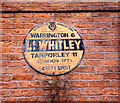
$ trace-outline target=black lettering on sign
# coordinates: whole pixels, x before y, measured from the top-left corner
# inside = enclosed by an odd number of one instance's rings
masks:
[[[26,52],[30,52],[45,51],[66,51],[77,50],[81,50],[85,49],[82,47],[82,43],[81,39],[48,39],[44,40],[38,39],[39,40],[35,39],[37,40],[27,40],[26,43],[26,47],[28,45],[29,46],[27,50],[26,48]]]

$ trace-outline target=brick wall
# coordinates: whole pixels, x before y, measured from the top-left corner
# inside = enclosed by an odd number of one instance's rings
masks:
[[[86,2],[66,3],[58,2],[60,3],[38,2],[40,3],[34,2],[13,2],[15,3],[7,2],[1,2],[2,10],[5,11],[49,11],[78,10],[112,10],[109,12],[80,12],[76,13],[72,12],[63,13],[65,12],[60,13],[56,12],[56,13],[24,13],[3,13],[0,19],[2,23],[2,27],[1,34],[2,34],[0,43],[2,48],[0,52],[2,60],[0,71],[1,72],[0,77],[2,79],[2,83],[0,83],[0,89],[2,97],[1,96],[1,101],[116,101],[117,103],[119,94],[118,89],[118,81],[119,77],[118,72],[119,63],[118,59],[119,47],[118,49],[119,43],[118,44],[119,37],[118,32],[118,16],[119,18],[118,12],[111,11],[113,10],[118,10],[118,2],[111,3],[99,2]],[[84,57],[79,66],[71,72],[67,74],[59,76],[48,76],[38,73],[28,66],[23,56],[22,51],[22,45],[24,38],[28,31],[39,23],[47,22],[49,21],[55,21],[64,22],[69,25],[75,28],[81,35],[83,39],[85,46],[85,53]]]

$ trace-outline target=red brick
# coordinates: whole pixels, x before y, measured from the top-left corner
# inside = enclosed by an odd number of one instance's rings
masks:
[[[97,34],[108,34],[109,33],[110,34],[111,33],[111,29],[109,28],[97,28],[96,31]]]
[[[14,48],[2,48],[2,50],[0,52],[5,53],[14,53]]]
[[[101,93],[104,95],[118,95],[118,89],[114,88],[114,89],[109,88],[105,88],[101,90]]]
[[[3,97],[8,97],[9,95],[9,90],[0,90],[2,98]]]
[[[7,2],[3,2],[1,6],[4,7],[11,7],[11,3]]]
[[[79,7],[83,7],[81,6],[86,7],[87,5],[87,3],[85,2],[76,2],[74,3],[69,3],[70,8],[71,7],[75,7],[78,6]]]
[[[85,50],[85,52],[99,52],[99,47],[86,47]]]
[[[88,2],[88,5],[93,6],[105,6],[105,2]]]
[[[5,67],[1,67],[0,70],[1,75],[2,74],[6,74],[7,72],[7,68]]]
[[[117,46],[119,46],[120,41],[118,40],[112,40],[112,45]]]
[[[73,95],[71,96],[75,95],[78,96],[76,95],[80,95],[80,89],[62,89],[61,91],[60,89],[59,95],[64,96],[65,95],[69,95],[67,96]]]
[[[14,98],[10,98],[12,97],[8,98],[5,98],[5,101],[14,101],[14,102],[18,99]]]
[[[20,88],[41,88],[41,82],[20,82],[19,84]]]
[[[88,81],[89,88],[90,87],[110,87],[110,81]]]
[[[29,8],[23,8],[24,11],[42,11],[42,8],[38,7],[37,8],[31,7],[27,7]]]
[[[52,16],[52,14],[50,13],[38,13],[34,14],[35,16],[36,17],[41,17],[48,18]]]
[[[41,99],[41,97],[25,97],[27,98],[23,97],[22,98],[18,98],[18,101],[24,101],[22,102],[27,101],[40,101]]]
[[[72,17],[72,13],[55,13],[54,16],[57,17]]]
[[[90,44],[90,40],[86,40],[85,42],[84,40],[84,44],[87,48],[88,47],[92,44]]]
[[[103,59],[104,58],[104,54],[102,53],[86,53],[84,58],[87,59]]]
[[[69,74],[64,77],[72,80],[79,80],[79,74],[75,73],[77,74],[73,73],[75,74]]]
[[[44,22],[49,22],[50,20],[50,18],[41,18],[41,21]]]
[[[13,21],[13,23],[20,23],[22,21],[18,18],[14,18]]]
[[[108,72],[118,72],[119,71],[119,67],[117,66],[111,66],[109,67],[108,68]]]
[[[89,88],[85,89],[82,89],[81,94],[84,95],[99,95],[100,93],[100,92],[99,88]]]
[[[104,73],[107,72],[106,67],[104,66],[96,66],[95,68],[96,72],[100,73]]]
[[[118,73],[105,73],[104,75],[103,73],[103,78],[106,79],[119,79],[119,77]]]
[[[105,16],[106,17],[110,17],[111,15],[111,13],[106,12],[108,13],[104,12],[96,12],[94,13],[93,11],[92,16],[95,17],[101,17]]]
[[[37,19],[33,18],[35,19],[30,18],[29,20],[29,18],[25,18],[24,20],[23,18],[21,22],[24,23],[41,23],[41,19]]]
[[[16,48],[16,53],[22,53],[23,51],[23,49],[21,48]]]
[[[116,50],[116,48],[111,46],[107,46],[105,47],[100,47],[100,52],[115,52]]]
[[[30,29],[34,27],[34,25],[32,24],[15,24],[15,28],[18,29]]]
[[[28,18],[32,18],[33,17],[33,13],[18,13],[17,12],[16,17],[21,17]]]
[[[90,28],[86,29],[82,28],[81,31],[82,34],[94,34],[95,32],[95,30],[91,28],[89,29]]]
[[[26,66],[27,65],[26,61],[13,61],[13,65],[14,67],[17,66]]]
[[[62,18],[54,18],[51,20],[55,21],[64,22],[69,22],[71,20],[68,18],[64,18],[60,17]]]
[[[31,30],[21,30],[21,34],[25,35]],[[22,43],[23,43],[23,42],[22,41]]]
[[[114,96],[113,98],[112,96],[112,101],[114,101],[118,102],[120,97],[118,96]]]
[[[118,53],[105,53],[105,58],[109,59],[112,58],[118,58]]]
[[[11,76],[9,75],[2,75],[1,74],[0,79],[2,79],[2,81],[10,81],[11,80]]]
[[[107,41],[91,41],[91,45],[94,46],[110,46],[111,45],[111,41],[109,40],[105,40]]]
[[[3,66],[8,66],[8,67],[12,66],[12,61],[2,61],[2,66],[5,67]]]
[[[94,17],[90,18],[82,18],[78,19],[81,21],[79,22],[99,22],[100,21],[98,17]],[[97,24],[99,23],[95,23]]]
[[[87,73],[91,72],[94,72],[94,68],[92,67],[78,67],[73,71],[78,72],[89,72]]]
[[[2,46],[6,47],[13,46],[17,46],[17,43],[15,42],[4,42]]]
[[[19,97],[22,96],[33,96],[33,90],[29,89],[25,90],[11,90],[11,96]]]
[[[12,40],[17,41],[23,41],[25,37],[26,36],[14,36],[14,39]]]
[[[49,93],[53,93],[52,92],[48,90],[38,89],[36,90],[35,91],[35,96],[45,96],[51,94]]]
[[[15,14],[11,13],[3,13],[2,16],[4,18],[11,18],[15,16]]]
[[[111,14],[115,17],[118,17],[119,15],[119,13],[115,12],[114,12]]]
[[[112,22],[112,18],[110,17],[101,17],[100,21],[103,22]]]
[[[24,57],[22,52],[20,55],[19,53],[19,60],[24,60]]]
[[[73,16],[78,17],[91,17],[91,13],[73,13]]]
[[[79,28],[84,28],[93,27],[93,24],[91,23],[76,23],[75,26]]]
[[[40,80],[49,80],[53,78],[50,76],[40,75],[42,74],[37,74],[35,77],[35,79]]]
[[[18,86],[16,82],[2,82],[4,83],[0,83],[0,84],[3,90],[4,89],[9,89],[18,88]]]
[[[78,102],[83,101],[87,101],[87,97],[81,96],[80,95],[77,99]]]
[[[95,80],[93,79],[97,80],[101,80],[101,75],[99,74],[81,74],[80,77],[82,79],[92,79]]]
[[[0,36],[1,40],[2,41],[12,41],[12,36],[4,36],[3,34],[2,39]]]
[[[33,75],[31,74],[17,74],[13,75],[13,80],[33,80]]]
[[[67,102],[76,101],[76,98],[71,96],[67,96],[67,98],[65,95],[64,97],[60,97],[56,98],[55,99],[56,102],[60,101],[61,102],[66,101]],[[47,100],[47,99],[46,98],[46,100]]]
[[[0,22],[3,23],[11,23],[11,19],[4,18],[0,18]]]
[[[112,2],[107,2],[107,5],[110,6],[118,6],[119,2],[115,2],[111,3]]]
[[[103,35],[94,35],[95,39],[96,40],[105,40],[106,38],[106,40],[110,39],[114,39],[114,35],[110,34],[105,35],[107,34],[105,34],[101,34]]]
[[[2,98],[0,98],[1,103],[3,103],[1,102],[5,100]]]
[[[117,7],[105,7],[102,9],[107,10],[118,10],[119,9],[118,5]]]
[[[113,22],[115,23],[111,23],[111,27],[114,28],[115,27],[119,27],[119,26],[118,22]]]
[[[15,28],[14,24],[2,24],[2,29],[14,29]]]
[[[111,26],[111,24],[109,23],[94,23],[94,27],[99,28],[106,28]]]
[[[84,60],[86,61],[82,61],[84,65],[92,65],[90,66],[95,65],[99,65],[99,60]]]
[[[20,30],[11,30],[13,29],[9,30],[8,29],[6,30],[2,30],[2,34],[9,35],[9,34],[14,35],[19,35],[20,34]],[[8,35],[8,37],[9,37],[9,36]]]
[[[87,87],[87,82],[83,81],[69,81],[71,82],[67,82],[67,87],[71,87],[69,88],[76,87],[78,88],[83,87]]]
[[[111,33],[118,33],[118,28],[111,28]]]
[[[98,96],[96,97],[88,97],[88,101],[104,101],[109,102],[107,101],[112,101],[112,97],[108,96]]]
[[[33,7],[49,7],[50,5],[51,4],[47,3],[42,2],[44,3],[32,2],[31,5]]]
[[[28,68],[22,67],[11,67],[7,69],[7,73],[9,74],[13,74],[16,73],[14,74],[19,73],[28,73]]]
[[[44,102],[51,101],[51,96],[42,96],[41,98],[41,102],[44,101]],[[60,100],[64,101],[66,99],[61,98]],[[55,97],[54,100],[55,102]],[[59,98],[60,98],[60,97],[59,96]]]
[[[115,39],[119,39],[120,37],[120,35],[117,35],[116,33],[115,38]]]
[[[34,69],[30,68],[30,73],[36,73],[36,71]],[[37,76],[36,78],[38,78]]]
[[[14,7],[11,7],[3,9],[6,11],[21,11],[23,9],[19,7],[16,8]]]
[[[71,89],[69,90],[68,88],[67,93],[67,95],[80,95],[80,90],[78,89]]]
[[[67,5],[67,3],[51,3],[51,6],[54,7],[66,7]]]
[[[13,3],[13,5],[11,6],[16,7],[29,7],[30,5],[30,3],[23,3],[17,2],[19,3]]]
[[[19,58],[19,54],[2,54],[2,60],[18,60]]]
[[[116,16],[113,20],[113,21],[118,22],[119,22],[119,18],[117,17]]]
[[[119,80],[114,80],[112,81],[111,82],[111,87],[119,87],[120,85],[119,84]]]
[[[102,59],[100,62],[101,65],[117,65],[118,63],[118,61],[116,60]]]
[[[69,21],[74,22],[79,22],[79,18],[72,17],[70,18],[71,20]]]
[[[93,40],[94,38],[94,36],[92,35],[82,35],[82,38],[85,40]]]

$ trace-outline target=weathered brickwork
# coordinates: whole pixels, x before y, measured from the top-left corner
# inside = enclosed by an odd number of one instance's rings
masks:
[[[85,12],[73,13],[75,12],[67,13],[8,13],[3,13],[0,19],[2,23],[1,36],[1,43],[0,41],[1,50],[0,52],[2,61],[0,71],[1,72],[0,77],[3,83],[0,83],[1,101],[116,101],[117,103],[119,96],[119,85],[118,80],[119,82],[119,76],[118,72],[119,64],[118,57],[119,59],[119,39],[118,30],[119,12]],[[82,36],[85,47],[85,52],[84,57],[79,66],[71,72],[67,74],[59,76],[48,76],[38,73],[28,66],[23,56],[22,51],[22,45],[24,38],[28,31],[39,23],[47,22],[50,21],[55,21],[64,22],[69,25],[75,28]],[[34,2],[23,3],[23,2],[19,3],[15,2],[14,3],[8,2],[1,2],[2,10],[5,11],[36,11],[42,11],[77,10],[118,10],[118,2],[110,3],[102,2],[90,3],[92,2],[62,3],[63,2],[55,3],[49,3],[45,2],[40,3]]]
[[[7,2],[3,2],[2,5],[2,10],[7,11],[21,11],[19,10],[24,11],[37,11],[35,10],[40,11],[48,11],[52,10],[50,11],[66,10],[114,10],[119,9],[118,4],[119,6],[119,2],[110,2],[112,3],[108,2],[64,2],[66,1],[62,2],[56,2],[56,3],[48,1],[49,2],[26,2],[28,3],[24,2],[26,3],[22,2],[16,2],[18,3],[14,2],[15,3]]]

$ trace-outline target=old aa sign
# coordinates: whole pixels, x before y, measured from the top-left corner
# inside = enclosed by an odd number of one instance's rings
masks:
[[[59,75],[64,74],[69,72],[78,66],[83,57],[84,53],[84,46],[83,41],[79,33],[74,29],[70,26],[63,23],[57,22],[49,22],[41,24],[40,24],[31,29],[27,35],[26,36],[23,43],[23,54],[27,63],[35,70],[41,73],[48,75]]]

